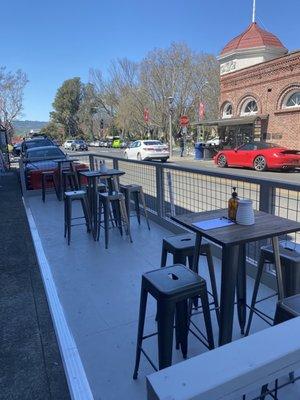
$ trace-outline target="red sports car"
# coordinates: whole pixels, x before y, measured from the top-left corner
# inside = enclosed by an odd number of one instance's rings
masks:
[[[233,150],[220,150],[214,158],[215,163],[222,168],[229,166],[254,168],[257,171],[263,171],[269,169],[276,169],[293,170],[298,167],[300,169],[300,151],[296,150],[290,150],[271,143],[259,142],[249,142]]]

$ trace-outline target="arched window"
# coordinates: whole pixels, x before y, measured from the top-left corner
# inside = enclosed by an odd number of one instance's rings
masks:
[[[298,90],[291,92],[293,93],[289,92],[284,98],[282,107],[285,108],[293,108],[300,107],[300,91],[298,88]]]
[[[254,115],[258,113],[258,108],[257,103],[252,97],[251,99],[247,99],[243,104],[242,108],[241,109],[241,115],[244,116],[250,115]]]
[[[231,103],[227,102],[227,104],[226,102],[223,108],[222,114],[222,118],[231,118],[233,114],[233,108]]]

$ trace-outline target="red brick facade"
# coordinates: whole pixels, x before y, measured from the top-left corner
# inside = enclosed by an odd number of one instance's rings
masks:
[[[227,102],[231,102],[233,107],[233,118],[240,116],[242,104],[247,97],[253,97],[256,101],[258,105],[258,115],[268,115],[267,128],[268,135],[267,140],[287,147],[300,149],[300,107],[292,108],[283,108],[283,101],[289,93],[296,89],[300,89],[300,50],[278,58],[233,72],[221,76],[220,117],[222,116],[223,105]]]

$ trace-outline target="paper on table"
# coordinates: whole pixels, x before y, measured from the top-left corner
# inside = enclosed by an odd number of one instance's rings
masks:
[[[217,219],[212,219],[204,221],[196,222],[191,225],[193,225],[198,228],[205,230],[224,227],[229,226],[235,224],[234,222],[228,219],[224,218],[215,218]]]

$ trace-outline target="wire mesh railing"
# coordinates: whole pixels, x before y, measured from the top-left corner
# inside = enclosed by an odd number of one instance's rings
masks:
[[[105,162],[107,168],[118,168],[126,172],[120,179],[120,184],[137,184],[142,186],[144,191],[148,209],[163,219],[169,221],[172,214],[179,215],[190,212],[198,212],[226,208],[228,200],[231,196],[232,188],[236,186],[239,197],[253,200],[253,209],[264,211],[300,222],[300,183],[294,184],[251,177],[244,177],[223,172],[218,170],[214,171],[202,169],[190,168],[160,163],[128,160],[104,154],[85,153],[69,154],[70,159],[77,159],[77,163],[85,165],[91,169],[99,169],[101,163]],[[250,261],[256,262],[260,246],[265,243],[249,244],[247,254]],[[300,243],[300,232],[280,239]]]

